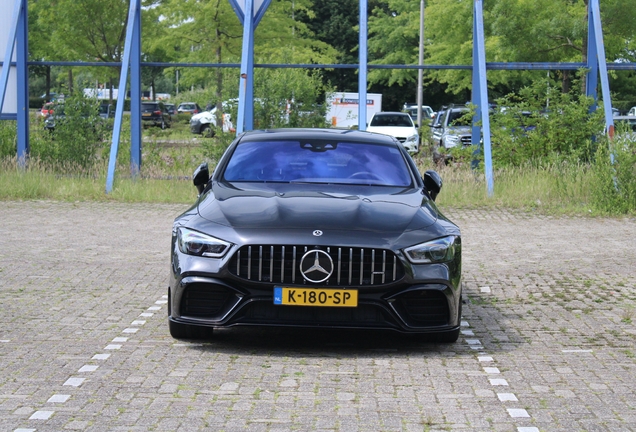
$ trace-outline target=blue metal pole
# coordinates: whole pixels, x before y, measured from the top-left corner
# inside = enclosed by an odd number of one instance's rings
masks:
[[[597,92],[598,80],[598,65],[596,40],[594,36],[594,24],[593,15],[591,11],[591,5],[588,5],[588,34],[587,49],[586,96],[594,98],[594,103],[590,108],[590,112],[594,112],[597,107],[597,102],[598,96]]]
[[[477,44],[477,65],[479,81],[479,99],[481,103],[479,107],[481,114],[483,137],[484,157],[488,195],[491,198],[494,194],[494,182],[492,166],[489,114],[485,52],[485,41],[483,23],[483,5],[482,0],[475,0],[475,9],[474,7],[477,40],[472,41]]]
[[[248,69],[246,88],[245,124],[247,130],[254,130],[254,36],[255,26],[252,26],[252,33],[249,41],[248,60],[247,71]]]
[[[246,97],[249,93],[247,87],[249,83],[248,76],[253,71],[249,69],[249,55],[253,33],[253,0],[245,0],[245,7],[244,14],[245,18],[243,22],[243,30],[242,53],[240,74],[239,87],[239,103],[237,119],[237,125],[236,129],[237,135],[244,132],[246,127]]]
[[[29,138],[29,103],[28,70],[27,64],[28,56],[28,33],[27,2],[22,0],[21,4],[17,28],[17,44],[16,63],[17,85],[17,129],[18,143],[17,147],[18,165],[24,169],[30,149]],[[8,63],[3,69],[9,69]]]
[[[367,67],[368,57],[367,53],[368,49],[368,17],[367,0],[360,0],[359,5],[359,64],[358,97],[358,130],[366,131],[367,123]]]
[[[142,162],[142,145],[141,102],[141,5],[139,0],[137,0],[135,7],[135,16],[133,22],[133,28],[131,44],[130,76],[131,90],[131,115],[130,119],[131,125],[131,141],[130,168],[132,177],[136,178],[139,174]]]
[[[611,140],[614,136],[614,126],[612,109],[611,96],[609,88],[609,84],[602,30],[599,2],[598,0],[590,0],[589,4],[590,14],[592,15],[593,27],[593,36],[595,40],[596,48],[596,56],[601,82],[601,86],[606,124],[606,132]],[[612,163],[615,156],[611,153]]]
[[[130,5],[126,33],[126,38],[120,76],[119,90],[116,107],[115,118],[108,169],[106,184],[106,193],[110,193],[113,189],[114,177],[115,172],[119,141],[121,132],[121,127],[126,89],[126,85],[128,77],[128,71],[130,63],[132,42],[134,26],[135,15],[138,8],[139,0],[131,0]]]
[[[475,66],[478,58],[478,35],[477,30],[478,26],[477,19],[477,14],[473,12],[473,48],[472,87],[472,104],[478,108],[481,106],[480,91],[479,68]],[[471,162],[471,169],[476,170],[479,166],[479,157],[482,151],[481,136],[481,127],[479,125],[481,118],[481,113],[479,109],[477,109],[473,117],[473,122],[471,130],[471,142],[475,148],[473,152],[473,158]]]

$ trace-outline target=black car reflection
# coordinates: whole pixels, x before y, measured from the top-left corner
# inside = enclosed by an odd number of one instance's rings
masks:
[[[406,333],[426,334],[439,341],[454,342],[458,338],[461,315],[461,238],[459,228],[440,213],[434,201],[443,183],[435,171],[427,171],[422,177],[405,149],[392,137],[360,131],[328,129],[282,129],[248,132],[235,139],[219,162],[211,178],[206,163],[199,166],[193,178],[200,197],[191,208],[175,219],[172,236],[169,294],[169,329],[174,338],[210,337],[213,328],[241,325],[334,328],[385,329]]]

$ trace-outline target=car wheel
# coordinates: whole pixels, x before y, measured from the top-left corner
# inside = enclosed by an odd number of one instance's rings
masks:
[[[215,133],[215,131],[208,125],[204,125],[201,131],[201,132],[204,137],[210,138],[214,137]]]
[[[169,320],[169,330],[172,337],[176,339],[210,339],[213,335],[213,328],[183,324],[175,322]]]

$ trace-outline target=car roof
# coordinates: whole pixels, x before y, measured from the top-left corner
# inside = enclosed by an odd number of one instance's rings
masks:
[[[393,137],[386,135],[352,129],[322,128],[283,128],[279,129],[257,130],[244,132],[241,136],[241,140],[246,139],[251,141],[258,140],[286,139],[289,140],[296,139],[319,140],[334,140],[361,141],[395,146],[397,142]]]
[[[408,113],[406,113],[399,111],[384,111],[380,112],[374,113],[374,116],[389,115],[395,115],[404,116],[408,116]]]

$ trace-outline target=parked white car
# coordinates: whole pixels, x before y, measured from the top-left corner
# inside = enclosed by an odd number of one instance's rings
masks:
[[[630,116],[636,116],[636,106],[634,107],[632,107],[629,111],[627,115]]]
[[[209,138],[213,137],[216,133],[216,106],[210,111],[206,111],[193,115],[190,121],[190,129],[192,133],[202,135]],[[231,115],[227,113],[223,113],[223,120],[222,131],[226,133],[231,132],[235,132],[235,129],[231,120]]]
[[[419,136],[418,131],[411,117],[408,113],[398,112],[378,112],[373,115],[370,120],[367,131],[392,136],[398,139],[409,153],[417,153],[419,149]]]

